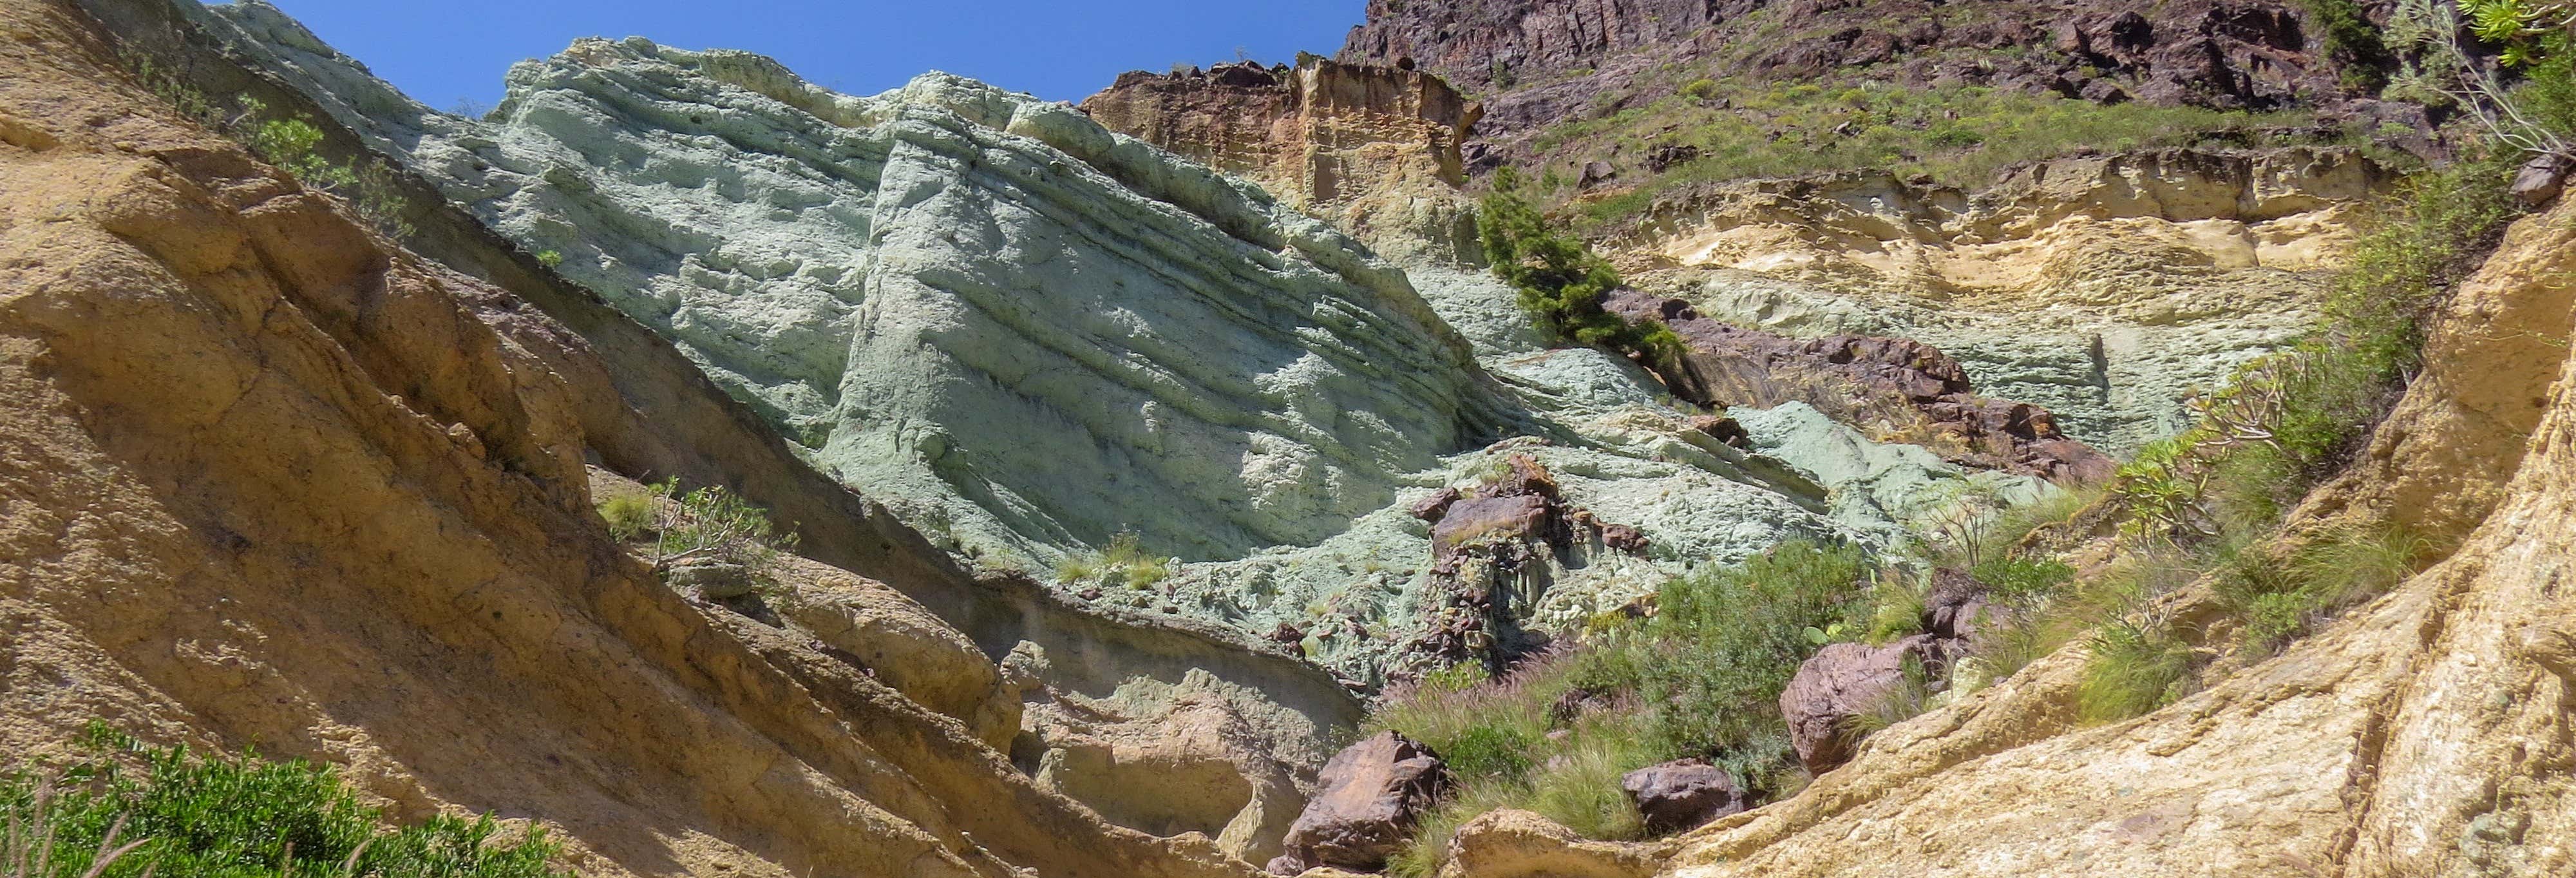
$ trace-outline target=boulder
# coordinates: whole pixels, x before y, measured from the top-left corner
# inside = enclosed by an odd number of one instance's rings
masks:
[[[1916,634],[1879,648],[1863,643],[1837,643],[1828,645],[1802,663],[1778,701],[1790,729],[1792,745],[1808,771],[1821,774],[1849,760],[1856,739],[1849,732],[1849,722],[1877,707],[1903,680],[1908,657],[1929,664],[1937,662],[1940,651],[1933,636]]]
[[[707,599],[726,599],[744,596],[757,590],[757,585],[746,565],[717,561],[699,561],[670,567],[665,574],[666,581],[674,587],[684,590],[693,589]]]
[[[2530,207],[2542,207],[2557,199],[2563,190],[2566,177],[2576,162],[2560,155],[2544,155],[2533,158],[2520,167],[2511,185],[2511,193],[2523,204]]]
[[[1947,639],[1971,638],[1984,623],[1991,620],[1997,609],[1987,599],[1987,587],[1968,573],[1954,568],[1937,568],[1933,575],[1933,585],[1926,595],[1924,616],[1925,630],[1936,638]]]
[[[1696,758],[1688,758],[1631,771],[1622,777],[1621,787],[1644,817],[1648,831],[1659,835],[1690,830],[1720,817],[1746,810],[1748,798],[1729,771]]]
[[[1428,748],[1393,731],[1383,731],[1346,748],[1328,760],[1318,780],[1318,790],[1291,826],[1283,844],[1284,852],[1268,864],[1272,874],[1293,875],[1315,866],[1332,866],[1365,871],[1379,870],[1406,843],[1420,813],[1448,789],[1452,779],[1439,757]]]

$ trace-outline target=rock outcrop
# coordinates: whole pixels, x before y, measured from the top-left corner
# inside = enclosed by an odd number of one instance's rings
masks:
[[[2055,160],[2026,167],[1978,194],[1865,172],[1789,181],[1759,181],[1689,189],[1659,199],[1637,223],[1609,235],[1609,253],[1620,254],[1640,288],[1683,299],[1698,313],[1724,323],[1807,338],[1847,334],[1911,338],[1954,357],[1983,394],[2045,407],[2068,435],[2117,454],[2180,429],[2189,418],[2182,402],[2193,390],[2215,388],[2240,364],[2278,345],[2312,321],[2327,271],[2339,265],[2358,211],[2388,177],[2358,152],[2302,149],[2232,153],[2169,151]]]
[[[1579,0],[1477,0],[1453,3],[1370,0],[1364,24],[1353,29],[1337,58],[1355,63],[1410,64],[1458,82],[1491,110],[1485,135],[1515,149],[1544,128],[1650,102],[1678,85],[1672,73],[1753,82],[1805,83],[1848,69],[1907,87],[1973,85],[2109,103],[2128,101],[2239,109],[2321,104],[2359,117],[2393,112],[2420,121],[2421,110],[2391,106],[2345,91],[2344,76],[2368,77],[2392,59],[2354,55],[2362,46],[2330,46],[2328,29],[2312,6],[2266,0],[2203,0],[2175,3],[2080,3],[2063,0],[1914,0],[1867,3],[1753,0],[1644,0],[1617,4]]]
[[[1851,726],[1855,720],[1874,711],[1904,683],[1909,671],[1919,676],[1934,673],[1943,651],[1931,635],[1915,634],[1880,647],[1854,641],[1829,644],[1802,663],[1779,697],[1779,706],[1789,728],[1792,747],[1807,770],[1821,775],[1848,760],[1858,736]]]
[[[2516,223],[2493,258],[2442,309],[2423,373],[2346,478],[2313,494],[2290,519],[2291,537],[2321,528],[2405,522],[2448,537],[2431,549],[2437,563],[2273,656],[2261,657],[2171,705],[2135,719],[2087,728],[2074,709],[2090,651],[2080,640],[1995,684],[1865,738],[1850,759],[1788,799],[1713,822],[1659,852],[1657,874],[1686,878],[1788,875],[1845,876],[2166,874],[2557,875],[2576,867],[2576,782],[2556,767],[2576,762],[2569,732],[2576,609],[2560,592],[2565,557],[2576,550],[2576,384],[2566,339],[2576,316],[2566,272],[2576,241],[2576,211],[2564,206]],[[2204,583],[2175,593],[2155,609],[2186,626],[2218,618],[2217,597]]]
[[[529,250],[557,253],[561,272],[664,335],[847,483],[906,501],[908,519],[966,553],[1037,568],[1104,545],[1123,531],[1154,552],[1194,560],[1235,558],[1264,545],[1312,545],[1394,498],[1394,476],[1488,441],[1512,416],[1497,390],[1399,272],[1348,237],[1250,186],[1102,128],[1073,109],[936,73],[878,97],[843,96],[804,82],[770,59],[741,52],[688,52],[641,41],[584,40],[552,58],[517,66],[490,121],[436,114],[403,97],[263,3],[208,8],[240,49],[323,100],[328,111]]]
[[[1080,109],[1102,125],[1260,184],[1288,204],[1324,218],[1399,263],[1426,260],[1471,266],[1483,263],[1471,201],[1456,190],[1465,181],[1461,148],[1482,111],[1436,76],[1410,68],[1351,64],[1305,55],[1294,69],[1242,63],[1163,74],[1138,71],[1121,75],[1111,87],[1082,101]]]
[[[1749,798],[1729,771],[1698,758],[1689,758],[1638,769],[1622,776],[1621,788],[1638,810],[1649,833],[1667,834],[1688,830],[1745,809]]]
[[[1407,841],[1419,815],[1434,804],[1452,786],[1449,773],[1437,755],[1424,746],[1392,731],[1383,731],[1351,745],[1333,756],[1322,771],[1320,789],[1294,821],[1284,842],[1286,851],[1267,865],[1273,875],[1295,875],[1318,865],[1378,872]]]
[[[1856,446],[1842,432],[1802,430],[1756,455],[1698,432],[1660,403],[1651,378],[1598,350],[1549,350],[1492,277],[1424,262],[1400,272],[1351,239],[1244,182],[1105,129],[1075,112],[940,75],[873,99],[824,92],[758,56],[593,40],[513,72],[513,97],[485,121],[441,115],[403,97],[266,5],[248,1],[201,14],[215,39],[295,90],[288,95],[438,184],[423,200],[460,202],[526,254],[560,259],[552,272],[525,261],[509,270],[576,281],[678,349],[653,368],[704,371],[794,445],[774,457],[799,490],[750,496],[811,529],[843,513],[794,501],[821,473],[897,510],[866,529],[919,528],[930,545],[990,571],[1080,570],[1120,541],[1158,573],[1105,587],[1064,577],[1047,590],[997,571],[968,595],[1008,592],[1001,601],[962,600],[931,583],[957,571],[898,576],[857,561],[843,567],[890,583],[965,630],[989,656],[1030,639],[1085,698],[1108,698],[1137,673],[1176,686],[1186,663],[1162,660],[1161,630],[1183,628],[1251,649],[1309,656],[1358,688],[1376,684],[1446,604],[1428,574],[1428,535],[1402,509],[1423,491],[1466,481],[1529,444],[1492,446],[1498,433],[1541,433],[1539,458],[1565,478],[1569,499],[1649,547],[1561,573],[1531,608],[1534,624],[1555,626],[1618,605],[1697,563],[1731,563],[1789,536],[1893,542],[1917,507],[1985,477],[1942,462],[1884,455],[1871,492],[1830,492],[1800,468],[1839,469]],[[1429,80],[1316,62],[1302,106],[1323,140],[1421,138],[1444,104],[1386,97],[1387,88],[1435,94]],[[1311,721],[1349,709],[1301,682],[1267,681]],[[1190,661],[1217,662],[1236,683],[1264,676],[1193,633]],[[1438,177],[1432,147],[1399,144],[1403,166]],[[1108,661],[1094,636],[1138,650]],[[687,447],[726,448],[744,441],[707,435]],[[616,318],[583,325],[583,333],[625,331]]]
[[[1661,862],[1656,846],[1634,843],[1591,840],[1534,812],[1501,808],[1473,818],[1454,831],[1448,851],[1448,861],[1439,874],[1447,878],[1644,878],[1655,874]]]
[[[1227,876],[1246,872],[1202,839],[1165,840],[1106,825],[1072,801],[1037,790],[969,732],[786,631],[693,604],[620,551],[589,507],[586,453],[631,450],[589,418],[623,404],[598,353],[512,293],[390,245],[342,207],[189,123],[119,69],[112,35],[71,3],[30,0],[0,13],[0,427],[0,615],[11,634],[0,646],[0,746],[40,754],[100,721],[159,742],[242,747],[345,765],[348,780],[403,820],[474,809],[545,822],[571,849],[568,864],[589,875],[846,873],[1014,877],[1022,866],[1083,875]]]
[[[2111,477],[2116,464],[2109,458],[2060,432],[2048,410],[2028,404],[1988,399],[1975,395],[1965,369],[1935,348],[1909,339],[1842,335],[1801,341],[1707,319],[1682,299],[1662,299],[1624,288],[1606,298],[1604,308],[1631,320],[1658,322],[1672,329],[1684,347],[1672,390],[1696,404],[1721,407],[1769,408],[1796,400],[1874,435],[1920,445],[1961,464],[2030,475],[2074,485],[2099,483]]]

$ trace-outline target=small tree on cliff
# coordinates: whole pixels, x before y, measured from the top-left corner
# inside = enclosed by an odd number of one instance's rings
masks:
[[[1535,205],[1519,193],[1517,175],[1507,168],[1496,174],[1494,190],[1484,198],[1478,221],[1481,243],[1497,275],[1517,288],[1519,304],[1545,332],[1576,343],[1599,346],[1637,356],[1650,366],[1659,365],[1680,348],[1678,337],[1661,324],[1635,324],[1604,309],[1602,300],[1623,282],[1613,267],[1581,242],[1553,227]]]

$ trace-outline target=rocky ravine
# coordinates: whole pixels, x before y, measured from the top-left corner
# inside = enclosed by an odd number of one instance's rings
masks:
[[[1731,816],[1658,846],[1583,843],[1527,813],[1499,813],[1461,834],[1462,875],[1870,876],[1975,875],[2557,875],[2576,868],[2576,796],[2567,769],[2576,759],[2570,699],[2576,688],[2576,610],[2562,589],[2576,510],[2576,362],[2566,344],[2576,325],[2576,206],[2520,220],[2499,250],[2447,306],[2427,350],[2427,367],[2354,470],[2314,495],[2292,516],[2292,533],[2312,533],[2350,522],[2394,522],[2433,536],[2448,558],[2305,640],[2175,704],[2138,719],[2089,729],[2076,724],[2072,700],[2087,658],[2080,642],[1959,703],[1871,735],[1853,760],[1782,803]],[[2218,617],[2206,585],[2179,593],[2161,610],[2185,621]]]
[[[594,40],[512,71],[509,98],[484,121],[438,114],[402,96],[265,4],[208,7],[207,28],[529,251],[559,254],[561,272],[661,334],[800,445],[814,466],[890,505],[938,544],[992,567],[1047,573],[1092,559],[1126,533],[1143,552],[1182,562],[1152,583],[1063,581],[1061,595],[1115,612],[1210,622],[1314,658],[1362,686],[1419,659],[1418,636],[1445,625],[1458,588],[1434,571],[1430,526],[1408,512],[1424,494],[1477,483],[1525,452],[1556,473],[1570,507],[1641,534],[1635,551],[1612,552],[1590,539],[1549,552],[1548,575],[1496,624],[1556,627],[1624,603],[1695,563],[1732,562],[1788,537],[1832,535],[1891,545],[1908,524],[1961,497],[2027,497],[2039,483],[1886,446],[1798,407],[1746,420],[1756,447],[1730,447],[1661,403],[1654,379],[1602,351],[1551,349],[1491,277],[1456,263],[1466,216],[1455,143],[1475,111],[1424,74],[1311,60],[1294,70],[1236,67],[1182,79],[1129,76],[1082,113],[935,73],[875,98],[831,94],[756,56]],[[1280,187],[1285,198],[1101,126],[1104,120]],[[1393,263],[1344,231],[1387,242],[1405,258]],[[1212,111],[1240,102],[1241,120]]]

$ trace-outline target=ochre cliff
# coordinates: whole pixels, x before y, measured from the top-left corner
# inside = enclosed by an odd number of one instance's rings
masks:
[[[1307,56],[1294,69],[1238,64],[1160,74],[1138,71],[1121,75],[1111,87],[1082,101],[1081,109],[1104,126],[1256,182],[1293,205],[1327,219],[1389,257],[1403,262],[1418,257],[1473,266],[1482,262],[1470,201],[1454,190],[1465,182],[1460,148],[1483,113],[1436,76],[1406,67],[1358,65]]]

